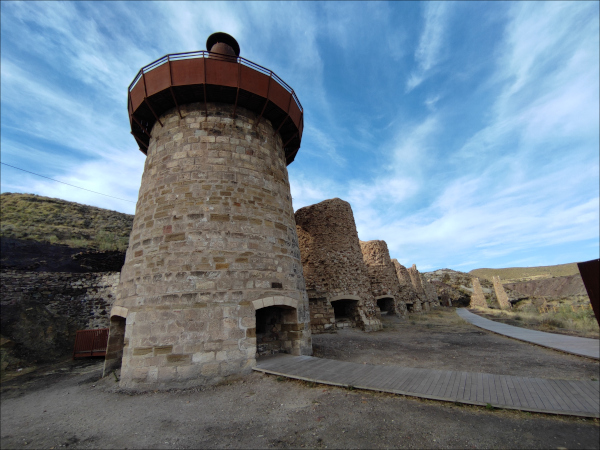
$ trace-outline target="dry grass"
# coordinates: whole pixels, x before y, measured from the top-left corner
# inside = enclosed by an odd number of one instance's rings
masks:
[[[539,331],[554,332],[590,338],[600,338],[600,328],[591,307],[582,303],[568,302],[562,299],[562,303],[558,302],[548,308],[537,307],[531,303],[509,311],[495,309],[475,307],[475,311],[514,325]]]
[[[29,194],[20,194],[4,193],[0,195],[2,216],[0,236],[8,238],[22,239],[55,244],[65,244],[71,247],[82,248],[91,248],[99,250],[126,250],[133,221],[133,216],[113,211],[61,200]]]

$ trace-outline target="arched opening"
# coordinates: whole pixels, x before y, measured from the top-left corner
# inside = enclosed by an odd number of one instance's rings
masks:
[[[407,309],[408,312],[410,313],[414,312],[414,307],[413,303],[406,303]]]
[[[126,345],[125,338],[126,318],[116,315],[112,315],[110,321],[109,336],[107,346],[105,359],[103,377],[109,374],[113,371],[121,368],[124,346]]]
[[[390,297],[384,297],[386,298],[381,298],[377,299],[377,305],[380,309],[382,315],[391,315],[395,314],[395,306],[394,299]]]
[[[297,309],[286,305],[277,305],[264,307],[256,310],[256,337],[257,357],[282,353],[292,353],[294,348],[293,341],[299,338],[298,333],[303,334],[297,322]]]
[[[341,328],[356,327],[359,314],[358,311],[358,300],[340,299],[338,300],[331,301],[331,304],[334,310],[334,313],[336,328]]]

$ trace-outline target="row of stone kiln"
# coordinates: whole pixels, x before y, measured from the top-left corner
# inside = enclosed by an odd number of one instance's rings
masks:
[[[404,315],[408,312],[417,312],[439,305],[435,288],[420,275],[415,265],[407,269],[396,260],[391,260],[385,240],[376,240],[364,242],[359,240],[350,203],[336,198],[300,209],[295,214],[295,218],[306,288],[309,300],[311,329],[314,334],[348,326],[359,326],[367,332],[381,328],[380,313]]]

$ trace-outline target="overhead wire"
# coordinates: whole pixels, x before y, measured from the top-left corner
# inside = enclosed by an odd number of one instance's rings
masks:
[[[106,194],[91,190],[77,186],[64,182],[44,176],[15,166],[1,162],[0,164],[10,167],[44,178],[60,183],[76,188],[101,195],[116,199],[123,201],[133,203],[137,203],[132,201],[116,197]]]

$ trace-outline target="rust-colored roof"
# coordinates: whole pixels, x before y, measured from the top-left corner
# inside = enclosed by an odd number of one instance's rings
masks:
[[[129,87],[128,94],[128,108],[132,133],[139,145],[142,152],[146,154],[149,143],[150,131],[163,112],[183,104],[197,102],[221,102],[235,105],[250,110],[269,120],[276,131],[280,133],[284,146],[287,164],[291,163],[299,149],[303,130],[303,109],[293,89],[273,72],[241,57],[227,56],[206,51],[170,54],[151,63],[140,70]]]

